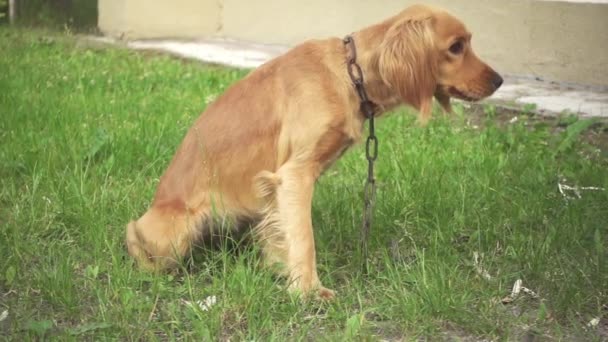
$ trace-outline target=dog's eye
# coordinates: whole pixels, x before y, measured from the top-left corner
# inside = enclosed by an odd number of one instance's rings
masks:
[[[453,54],[457,55],[462,53],[464,49],[464,45],[462,41],[458,41],[454,43],[449,47],[449,51]]]

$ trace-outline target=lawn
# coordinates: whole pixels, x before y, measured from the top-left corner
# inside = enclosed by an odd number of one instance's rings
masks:
[[[261,267],[256,245],[227,243],[215,249],[198,248],[180,271],[170,274],[150,274],[136,270],[124,247],[125,223],[146,211],[160,176],[190,124],[217,95],[249,72],[117,49],[92,47],[75,38],[42,32],[0,28],[0,317],[0,337],[9,340],[51,339],[68,340],[357,340],[410,340],[418,338],[468,340],[602,340],[608,314],[608,191],[585,190],[560,193],[558,185],[608,187],[608,149],[593,143],[608,134],[604,124],[572,118],[541,120],[525,113],[505,114],[495,108],[470,109],[457,105],[457,114],[449,118],[437,117],[427,128],[416,127],[414,114],[403,109],[381,120],[377,126],[380,143],[377,171],[379,186],[371,236],[369,273],[362,273],[358,256],[366,162],[362,145],[351,150],[319,180],[314,198],[313,219],[320,275],[325,285],[338,291],[337,299],[330,303],[302,302],[284,290],[284,281]],[[508,298],[517,279],[531,292]],[[500,115],[512,117],[517,114],[517,121],[499,120]],[[586,324],[599,317],[598,326]]]

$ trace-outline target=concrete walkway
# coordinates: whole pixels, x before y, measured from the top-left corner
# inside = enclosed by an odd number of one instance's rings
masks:
[[[574,113],[584,117],[603,117],[608,118],[608,86],[602,87],[595,87],[546,81],[541,79],[528,77],[516,77],[507,75],[503,86],[490,98],[484,102],[515,108],[521,108],[525,107],[529,110],[534,107],[534,112],[544,115],[555,115],[565,112]],[[270,59],[286,51],[287,47],[283,46],[254,44],[235,41],[218,39],[198,41],[153,40],[122,42],[104,37],[92,37],[94,41],[113,44],[121,44],[133,49],[162,51],[182,57],[229,66],[247,68],[255,68]]]

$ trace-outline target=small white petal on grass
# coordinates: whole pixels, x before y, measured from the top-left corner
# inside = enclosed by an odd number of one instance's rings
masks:
[[[473,254],[474,259],[474,263],[476,271],[480,276],[487,280],[491,280],[492,276],[483,268],[480,261],[480,256],[479,254],[476,250]]]
[[[584,187],[572,186],[559,182],[558,183],[558,189],[561,195],[567,200],[578,198],[578,199],[582,198],[581,191],[581,190],[586,191],[605,191],[605,188],[590,186]],[[573,192],[576,197],[572,196],[567,193],[568,191]]]
[[[208,104],[212,102],[217,98],[217,94],[210,94],[205,97],[205,103]]]
[[[513,118],[509,120],[509,124],[510,122],[511,124],[516,122],[518,121],[518,117],[516,116],[515,116]]]
[[[512,290],[511,296],[515,297],[519,294],[521,290],[522,284],[523,283],[521,279],[517,279],[514,284]]]
[[[587,327],[592,328],[594,328],[598,326],[600,321],[600,318],[596,317],[597,318],[594,318],[587,323]]]
[[[202,300],[198,300],[194,302],[192,302],[185,300],[181,300],[183,304],[190,307],[194,309],[197,307],[201,310],[204,311],[208,311],[212,308],[211,307],[217,304],[217,297],[215,296],[209,296]]]
[[[605,191],[605,188],[589,186],[590,187],[581,187],[578,189],[582,190],[586,190],[599,191]]]
[[[521,279],[517,279],[514,284],[510,295],[502,299],[501,301],[503,304],[507,304],[513,302],[522,292],[528,295],[533,298],[539,298],[539,295],[535,292],[527,288],[522,285],[523,283]]]
[[[521,289],[521,291],[530,296],[533,298],[539,298],[539,295],[535,292],[527,288],[522,286]]]
[[[206,297],[202,307],[203,311],[207,311],[218,302],[216,296],[209,296],[207,297]]]
[[[9,315],[9,311],[8,310],[4,310],[0,315],[0,322],[1,322],[7,319]]]

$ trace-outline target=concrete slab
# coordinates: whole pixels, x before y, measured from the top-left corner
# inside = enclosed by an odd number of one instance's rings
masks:
[[[506,75],[504,85],[490,98],[483,102],[513,108],[523,108],[544,115],[554,115],[566,112],[579,115],[583,117],[603,117],[608,118],[608,87],[589,86],[548,81],[536,78]],[[249,68],[254,68],[282,53],[289,48],[285,46],[257,44],[232,40],[218,39],[199,41],[153,40],[140,40],[124,42],[105,37],[90,37],[90,39],[100,42],[115,44],[123,44],[132,49],[162,51],[182,57],[209,63],[215,63],[234,67]]]
[[[535,106],[535,113],[553,115],[565,112],[577,114],[583,117],[608,117],[608,88],[594,87],[575,84],[570,84],[541,80],[534,78],[506,76],[504,85],[487,101],[508,106],[523,107]]]
[[[213,63],[242,68],[254,68],[286,51],[286,47],[245,43],[235,41],[234,40],[214,40],[194,42],[164,41],[136,41],[128,42],[127,46],[134,49],[153,50],[165,51],[186,58],[196,59],[204,62]]]

